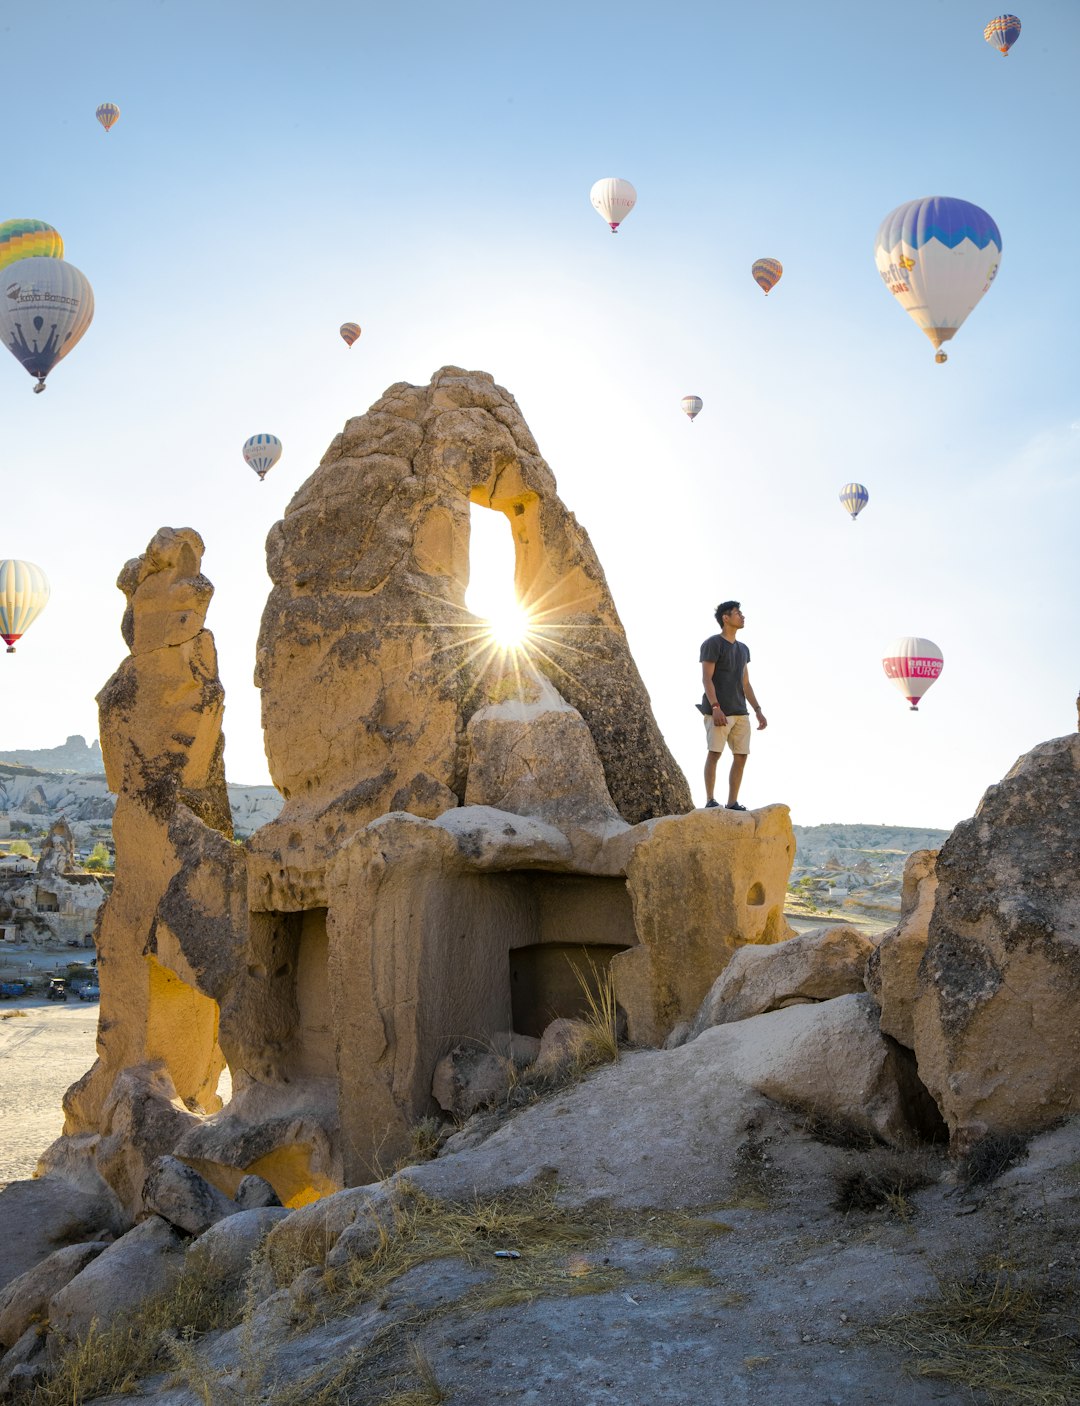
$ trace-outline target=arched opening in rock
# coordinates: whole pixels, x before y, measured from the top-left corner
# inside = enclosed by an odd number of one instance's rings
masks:
[[[749,906],[762,906],[765,902],[765,892],[764,887],[761,882],[754,882],[748,892],[746,901]]]
[[[524,643],[529,631],[529,615],[518,599],[515,587],[515,551],[512,530],[505,514],[472,501],[470,508],[469,584],[465,594],[466,608],[487,623],[493,644],[503,650],[514,650]]]
[[[180,1098],[194,1112],[211,1113],[220,1110],[219,1082],[226,1063],[218,1043],[219,1009],[217,1002],[201,993],[152,955],[147,955],[149,983],[146,1040],[146,1051],[149,1061],[160,1059],[166,1067]]]

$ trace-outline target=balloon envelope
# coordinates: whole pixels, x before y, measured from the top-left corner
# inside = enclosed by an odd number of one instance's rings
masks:
[[[630,182],[620,178],[603,178],[593,184],[590,194],[591,203],[601,216],[609,225],[613,233],[617,232],[618,226],[635,206],[637,197],[635,189]]]
[[[782,264],[777,260],[769,258],[764,258],[756,261],[752,266],[752,276],[767,295],[778,282],[782,276],[783,270]]]
[[[49,583],[42,569],[31,562],[10,559],[0,561],[0,635],[8,646],[7,652],[15,652],[15,643],[29,627],[47,603],[50,595]]]
[[[692,421],[703,407],[703,402],[701,398],[695,395],[691,395],[682,398],[681,403],[681,407],[683,411]]]
[[[107,102],[99,105],[96,111],[96,117],[107,133],[119,119],[120,111],[117,105],[113,103]]]
[[[875,260],[884,284],[938,350],[943,342],[951,339],[996,278],[1003,243],[998,228],[988,213],[972,203],[951,197],[927,197],[898,206],[881,224],[875,242]]]
[[[853,522],[859,513],[867,504],[869,500],[868,490],[860,483],[852,482],[845,485],[842,489],[839,496],[841,502],[851,516]]]
[[[1001,15],[991,20],[984,29],[984,37],[986,41],[995,45],[1003,55],[1007,56],[1010,48],[1016,43],[1021,31],[1021,21],[1014,15]]]
[[[243,457],[248,464],[257,474],[261,481],[265,475],[279,460],[282,452],[281,442],[276,436],[268,434],[257,434],[250,437],[243,445]]]
[[[882,662],[886,675],[908,700],[913,711],[917,711],[918,702],[928,689],[939,676],[943,667],[943,656],[938,646],[929,640],[917,637],[902,637],[894,643],[884,656]]]
[[[34,257],[19,260],[9,268],[0,283],[0,338],[29,374],[37,378],[36,392],[44,389],[46,377],[79,341],[90,324],[94,313],[93,291],[86,277],[74,266],[58,258]]]
[[[0,224],[0,270],[19,260],[33,257],[62,258],[64,249],[62,237],[52,226],[42,221],[31,219],[11,219]]]
[[[339,330],[341,336],[350,348],[361,335],[361,328],[356,322],[347,322],[342,324]]]

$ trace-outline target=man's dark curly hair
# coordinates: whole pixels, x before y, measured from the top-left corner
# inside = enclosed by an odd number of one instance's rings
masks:
[[[723,601],[716,609],[715,616],[717,623],[723,624],[723,616],[740,607],[740,602],[736,600]]]

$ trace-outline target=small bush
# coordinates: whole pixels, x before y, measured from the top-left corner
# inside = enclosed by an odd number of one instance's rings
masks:
[[[907,1198],[913,1192],[932,1184],[935,1179],[925,1164],[915,1160],[893,1157],[880,1163],[859,1167],[842,1174],[837,1181],[833,1208],[843,1213],[887,1210],[905,1220],[912,1214],[912,1208]]]
[[[1017,1133],[990,1133],[974,1144],[960,1163],[959,1176],[964,1186],[976,1186],[989,1185],[1007,1170],[1026,1157],[1029,1140],[1029,1135]]]

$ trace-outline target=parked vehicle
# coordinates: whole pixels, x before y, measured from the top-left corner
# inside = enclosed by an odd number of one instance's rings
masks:
[[[65,980],[60,978],[52,978],[46,993],[48,999],[52,1001],[61,1001],[66,1002],[68,999],[68,993]]]
[[[27,984],[18,981],[10,982],[0,983],[0,999],[11,999],[18,998],[25,994],[28,989]]]
[[[81,1001],[91,1001],[99,999],[100,995],[100,990],[97,985],[87,984],[80,989],[78,994]]]

